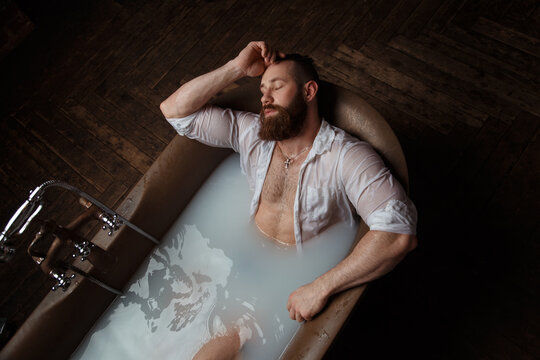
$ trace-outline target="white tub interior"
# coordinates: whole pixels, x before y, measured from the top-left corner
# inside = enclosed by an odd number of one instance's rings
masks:
[[[124,291],[96,323],[73,355],[73,359],[116,359],[120,358],[139,359],[157,358],[164,359],[191,359],[203,343],[227,326],[240,323],[251,330],[252,336],[242,350],[242,359],[277,359],[300,325],[289,319],[286,307],[288,295],[300,285],[310,282],[344,258],[351,248],[357,228],[345,224],[333,227],[317,237],[306,242],[300,252],[294,247],[279,245],[261,235],[249,218],[250,193],[247,181],[240,171],[238,155],[233,154],[218,167],[164,237],[161,243],[141,266]]]

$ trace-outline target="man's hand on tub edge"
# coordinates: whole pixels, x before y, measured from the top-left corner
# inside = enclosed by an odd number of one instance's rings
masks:
[[[290,294],[287,304],[287,310],[288,308],[290,318],[299,322],[306,320],[310,320],[322,310],[327,302],[328,297],[318,281],[313,282],[300,287]]]

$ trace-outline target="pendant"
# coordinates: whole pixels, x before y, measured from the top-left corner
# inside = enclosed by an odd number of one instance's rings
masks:
[[[285,167],[287,170],[291,162],[291,159],[287,158],[284,162],[285,163]]]

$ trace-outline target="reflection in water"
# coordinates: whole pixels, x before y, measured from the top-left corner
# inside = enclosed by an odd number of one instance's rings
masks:
[[[158,351],[163,358],[179,358],[178,350],[182,348],[182,356],[189,358],[197,351],[202,341],[208,340],[212,336],[207,326],[211,312],[215,306],[219,288],[225,288],[232,266],[232,261],[224,254],[223,250],[209,247],[209,240],[203,237],[195,226],[187,225],[170,240],[165,242],[155,251],[138,271],[129,288],[113,305],[101,320],[102,324],[80,348],[88,348],[84,355],[80,352],[73,358],[153,358]],[[220,320],[216,319],[213,326],[221,328]],[[176,350],[167,353],[163,351],[172,347]]]
[[[134,282],[121,300],[123,306],[139,305],[147,321],[148,330],[155,332],[160,325],[165,326],[172,331],[179,331],[190,324],[203,309],[205,303],[210,304],[216,297],[218,285],[225,287],[232,265],[232,261],[226,257],[222,250],[208,248],[208,239],[204,239],[195,226],[186,226],[182,232],[178,233],[175,240],[170,242],[171,246],[166,246],[161,247],[151,255],[148,264],[141,277]],[[159,322],[164,311],[172,312],[173,316],[169,322]],[[191,241],[184,242],[186,231]]]

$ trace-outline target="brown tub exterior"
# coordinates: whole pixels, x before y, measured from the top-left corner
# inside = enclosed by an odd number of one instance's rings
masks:
[[[176,136],[142,178],[130,192],[117,211],[130,221],[158,239],[162,237],[214,169],[232,151],[225,149],[212,148],[180,136]],[[49,293],[4,348],[0,354],[0,359],[68,358],[95,322],[116,297],[112,294],[78,275],[66,292],[58,291]],[[408,176],[406,162],[398,141],[388,124],[372,107],[356,95],[344,89],[324,83],[321,87],[321,112],[327,120],[361,139],[369,142],[382,156],[397,178],[408,189]],[[292,339],[283,355],[283,359],[318,359],[322,358],[365,289],[361,286],[344,292],[334,297],[324,311],[313,320],[304,324]],[[105,277],[101,273],[99,278],[109,285],[122,289],[153,247],[153,243],[125,226],[110,238],[102,231],[92,241],[117,257],[118,261]],[[253,80],[220,96],[214,103],[232,108],[258,112],[260,108],[259,81]],[[76,262],[77,266],[92,273],[92,266],[87,263]],[[363,223],[357,234],[357,240],[368,230]]]

